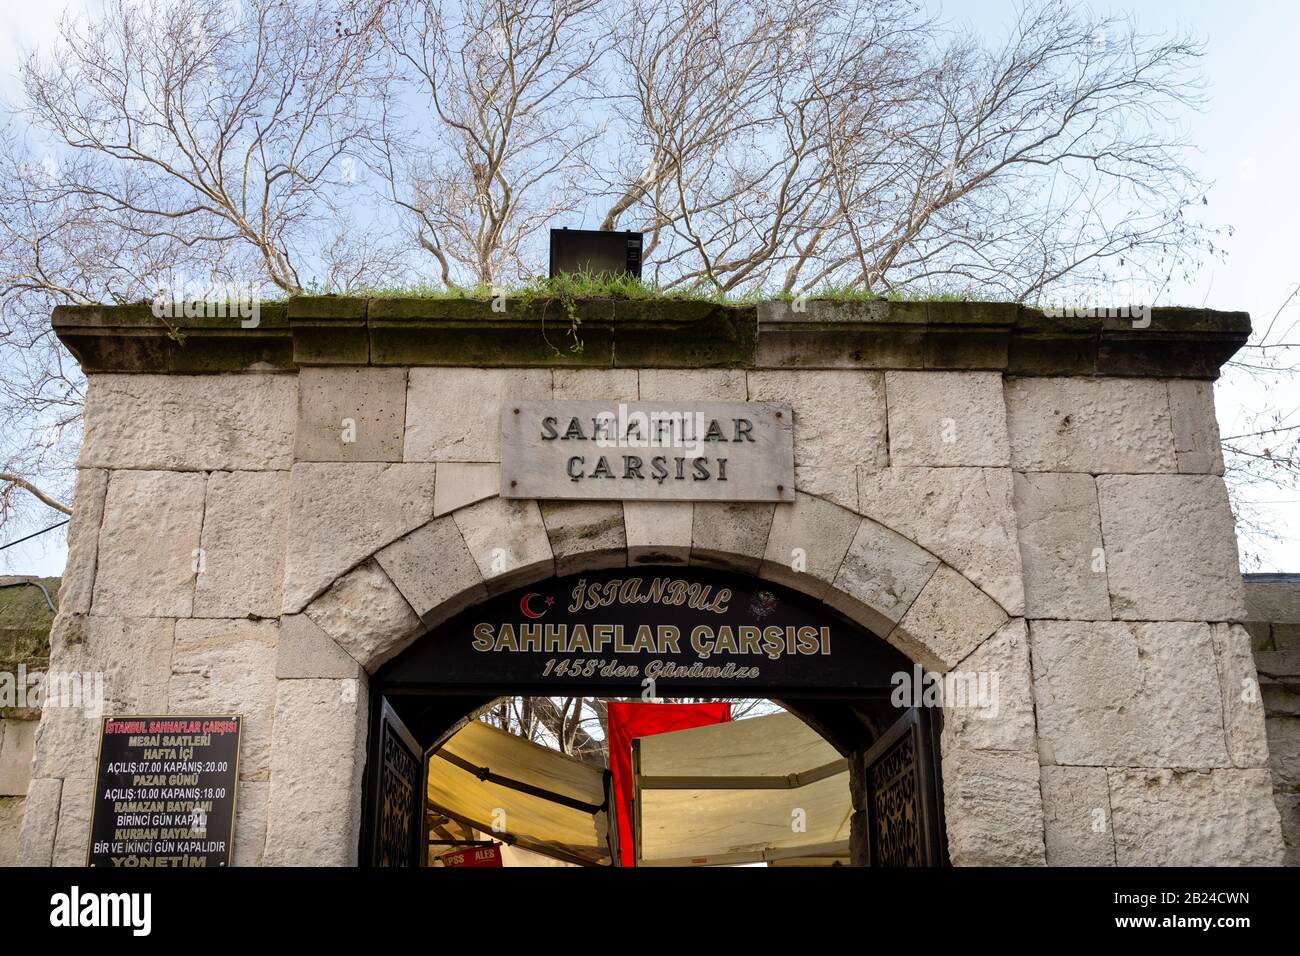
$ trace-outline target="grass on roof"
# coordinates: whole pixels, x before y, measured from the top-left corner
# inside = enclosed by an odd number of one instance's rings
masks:
[[[831,285],[799,293],[758,289],[739,293],[723,292],[701,285],[666,288],[628,275],[568,273],[553,277],[539,277],[526,281],[500,285],[447,286],[429,283],[385,286],[358,286],[336,294],[360,298],[412,298],[438,300],[465,299],[488,301],[500,295],[513,299],[549,299],[565,301],[596,299],[683,301],[703,301],[729,305],[753,305],[761,301],[790,301],[801,296],[808,300],[855,301],[936,301],[948,302],[999,301],[996,297],[970,290],[939,293],[907,291],[883,293],[845,285]],[[303,294],[321,294],[318,290],[309,290]]]

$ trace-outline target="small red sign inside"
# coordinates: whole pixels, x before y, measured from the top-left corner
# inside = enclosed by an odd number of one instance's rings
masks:
[[[498,845],[488,847],[477,847],[462,851],[454,851],[443,855],[439,858],[445,867],[503,867],[501,851]]]

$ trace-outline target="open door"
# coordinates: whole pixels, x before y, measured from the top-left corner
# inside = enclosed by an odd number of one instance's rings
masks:
[[[930,708],[910,708],[872,745],[851,761],[854,809],[851,840],[851,854],[854,864],[875,867],[914,867],[941,866],[945,862],[940,811],[933,789],[937,780],[935,772],[936,732]]]
[[[385,699],[382,698],[377,720],[375,744],[369,751],[377,756],[370,769],[370,823],[368,864],[378,867],[411,867],[424,865],[426,849],[424,842],[424,755],[416,740]]]

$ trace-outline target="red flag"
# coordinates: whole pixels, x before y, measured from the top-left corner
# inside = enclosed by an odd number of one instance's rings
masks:
[[[632,739],[730,721],[730,702],[673,704],[610,702],[608,706],[608,739],[610,767],[613,774],[621,860],[623,866],[635,866],[635,846],[632,828],[634,785],[632,766]]]

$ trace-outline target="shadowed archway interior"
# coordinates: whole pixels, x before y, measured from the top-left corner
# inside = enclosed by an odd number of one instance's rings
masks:
[[[361,860],[376,866],[418,866],[424,861],[423,798],[426,761],[456,732],[503,696],[590,696],[614,698],[768,698],[802,719],[848,760],[853,806],[851,857],[855,865],[939,865],[946,864],[938,757],[939,714],[936,708],[899,707],[890,699],[900,673],[911,675],[914,663],[885,641],[820,601],[776,583],[728,571],[682,566],[647,566],[604,570],[550,579],[497,595],[435,627],[375,673],[371,685],[370,753],[365,780]]]

